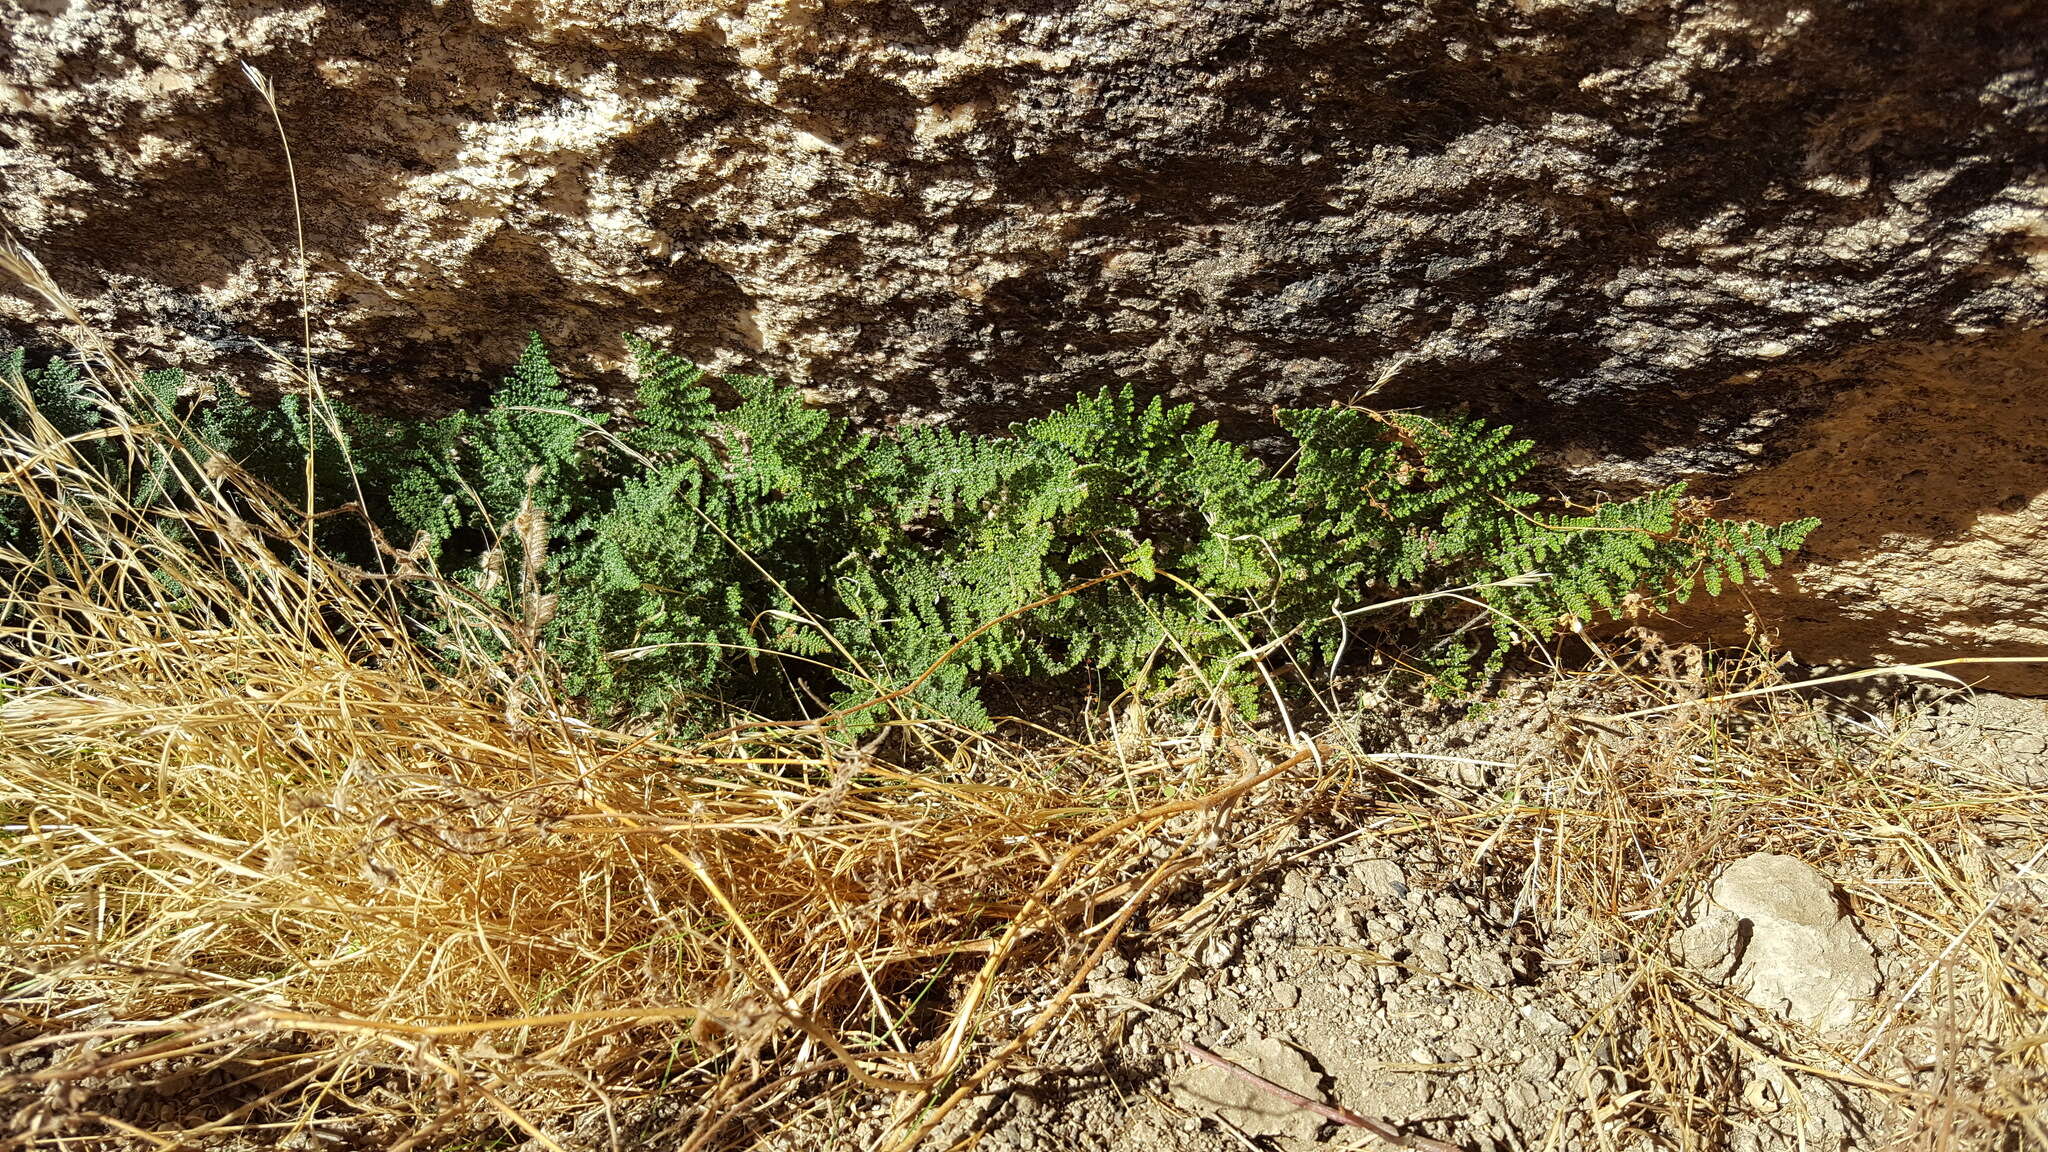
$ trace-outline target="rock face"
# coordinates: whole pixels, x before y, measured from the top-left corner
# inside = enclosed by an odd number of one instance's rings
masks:
[[[290,188],[268,111],[238,68],[247,59],[275,79],[298,166],[318,359],[337,388],[403,409],[471,400],[534,327],[615,389],[620,330],[639,330],[705,362],[781,374],[869,419],[948,418],[995,425],[1114,378],[1249,417],[1274,404],[1339,400],[1473,410],[1515,420],[1561,451],[1559,477],[1585,494],[1685,475],[1745,503],[1842,519],[1814,541],[1822,563],[1788,582],[1793,643],[1896,658],[1966,649],[2048,653],[2047,597],[2031,585],[1964,602],[1938,586],[2048,562],[2039,527],[2048,467],[2016,431],[2038,421],[2048,255],[2048,5],[2038,0],[1687,0],[1332,3],[1328,0],[1073,0],[996,5],[975,0],[326,0],[0,0],[0,216],[98,321],[140,353],[251,374],[299,336]],[[50,336],[37,304],[0,296],[0,335]],[[1879,598],[1845,624],[1823,607],[1860,588]],[[1962,473],[1968,454],[1995,457],[1998,485]],[[1936,459],[1917,475],[1892,471],[1910,446]]]
[[[1796,436],[1792,455],[1737,482],[1734,504],[1759,517],[1785,519],[1809,509],[1827,518],[1827,528],[1810,540],[1805,567],[1779,576],[1759,599],[1786,640],[1801,651],[1865,665],[1886,659],[1937,660],[1952,657],[2041,655],[2048,635],[2048,370],[2048,333],[2036,328],[1940,347],[1878,348],[1846,357],[1820,371],[1828,386],[1843,385],[1831,407]],[[2008,690],[2048,694],[2048,658],[2040,664],[1961,664],[1946,671]]]

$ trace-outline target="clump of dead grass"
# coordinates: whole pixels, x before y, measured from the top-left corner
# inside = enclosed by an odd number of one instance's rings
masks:
[[[0,871],[7,948],[0,969],[0,1125],[19,1144],[355,1143],[402,1148],[495,1133],[550,1149],[572,1140],[702,1146],[741,1136],[753,1116],[782,1096],[851,1086],[898,1095],[907,1132],[991,1070],[978,1010],[998,979],[1025,958],[1085,965],[1178,866],[1206,804],[1236,796],[1279,770],[1198,747],[1124,760],[1107,773],[1089,748],[1039,747],[1028,757],[998,741],[927,727],[907,737],[855,748],[826,733],[737,726],[713,743],[684,746],[583,724],[549,694],[526,629],[393,555],[384,572],[353,570],[319,553],[302,513],[222,460],[184,456],[170,437],[123,420],[117,434],[130,453],[167,453],[172,498],[138,509],[133,492],[37,419],[0,444],[5,483],[41,525],[41,551],[0,555]],[[488,637],[472,651],[426,653],[411,639],[422,588],[449,635]],[[126,386],[117,359],[93,357],[110,397]],[[1186,798],[1233,773],[1235,785]]]

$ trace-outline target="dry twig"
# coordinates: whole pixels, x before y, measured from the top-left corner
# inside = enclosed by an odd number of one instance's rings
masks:
[[[1379,1139],[1399,1148],[1418,1149],[1424,1152],[1464,1152],[1458,1146],[1423,1136],[1406,1134],[1387,1122],[1366,1117],[1339,1106],[1321,1103],[1264,1078],[1217,1054],[1190,1042],[1183,1041],[1180,1046],[1187,1054],[1221,1069],[1240,1080],[1306,1111],[1338,1124],[1364,1129]]]

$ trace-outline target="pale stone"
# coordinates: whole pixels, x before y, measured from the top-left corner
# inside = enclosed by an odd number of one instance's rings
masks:
[[[1853,1023],[1874,1001],[1880,984],[1874,951],[1846,910],[1833,884],[1816,869],[1791,856],[1762,853],[1731,862],[1713,882],[1708,897],[1678,941],[1684,960],[1707,975],[1727,982],[1760,1007],[1816,1028],[1837,1028]]]

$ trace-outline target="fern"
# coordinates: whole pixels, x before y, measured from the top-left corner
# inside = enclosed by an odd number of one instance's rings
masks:
[[[557,585],[576,589],[564,601],[553,631],[556,647],[570,673],[569,690],[601,702],[643,712],[671,711],[677,694],[719,683],[730,653],[722,646],[741,642],[747,631],[745,583],[729,547],[702,518],[704,476],[685,464],[626,481],[607,513],[595,519],[592,536],[562,567]]]
[[[76,366],[61,358],[53,358],[42,365],[31,367],[23,348],[0,351],[0,425],[10,429],[25,429],[32,417],[45,420],[56,434],[68,438],[82,437],[102,426],[103,411]],[[0,487],[0,543],[18,550],[35,550],[38,545],[27,502],[13,486]],[[73,441],[81,456],[104,467],[109,463],[112,449],[105,440]]]
[[[868,435],[764,378],[725,377],[719,404],[701,369],[630,337],[639,405],[621,431],[577,410],[544,344],[532,337],[483,411],[405,422],[293,397],[261,404],[220,385],[195,390],[177,372],[151,373],[124,402],[134,418],[162,429],[132,461],[129,485],[141,502],[174,500],[172,454],[229,460],[322,516],[321,543],[361,562],[377,554],[369,529],[508,610],[554,605],[535,620],[571,691],[597,709],[690,721],[716,701],[779,714],[843,711],[856,728],[896,711],[986,725],[982,687],[999,678],[1059,676],[1082,668],[1114,684],[1219,693],[1251,709],[1277,660],[1258,665],[1243,636],[1288,637],[1298,658],[1325,663],[1359,643],[1357,613],[1378,601],[1462,586],[1457,598],[1416,599],[1411,619],[1379,631],[1449,695],[1479,688],[1516,646],[1595,619],[1666,607],[1764,575],[1801,545],[1815,521],[1767,525],[1698,516],[1679,485],[1579,512],[1550,510],[1526,487],[1534,447],[1501,424],[1333,408],[1278,413],[1295,449],[1279,469],[1195,419],[1191,408],[1111,387],[995,437],[935,427]],[[67,436],[101,427],[109,409],[62,360],[31,370],[18,351],[0,360],[8,382],[0,414],[17,426],[34,410]],[[0,529],[19,538],[18,502],[0,505]]]
[[[660,460],[687,457],[709,460],[713,449],[708,435],[716,413],[708,389],[702,386],[703,370],[655,347],[644,339],[629,337],[627,341],[639,376],[636,415],[639,425],[627,435],[627,442],[638,451]]]
[[[25,349],[16,348],[0,353],[0,421],[11,428],[22,425],[33,411],[50,424],[60,436],[76,437],[101,427],[104,422],[103,406],[95,400],[87,381],[72,363],[58,356],[37,367],[29,367]]]
[[[552,518],[568,517],[580,507],[583,481],[579,443],[592,418],[581,417],[571,406],[561,378],[538,335],[534,333],[486,411],[459,429],[467,458],[465,480],[477,504],[475,523],[493,533],[503,532],[529,501]]]

